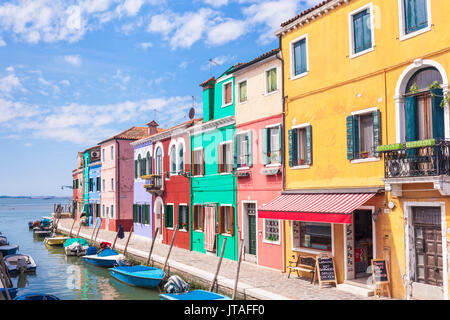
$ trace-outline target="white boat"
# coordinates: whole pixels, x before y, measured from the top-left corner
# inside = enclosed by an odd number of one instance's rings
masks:
[[[11,274],[21,273],[20,272],[23,267],[24,272],[35,272],[37,267],[37,266],[34,260],[30,255],[22,254],[12,254],[5,257],[4,256],[4,261],[6,266]]]
[[[84,239],[80,238],[72,238],[74,239],[69,239],[65,241],[64,246],[65,252],[67,256],[84,256],[89,246],[88,242]]]
[[[111,268],[121,264],[120,262],[125,259],[124,255],[120,254],[119,254],[114,250],[108,248],[95,255],[86,255],[83,257],[83,261],[89,264],[105,268]]]

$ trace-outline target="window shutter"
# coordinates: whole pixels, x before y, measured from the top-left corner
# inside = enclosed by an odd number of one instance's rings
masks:
[[[224,233],[224,228],[223,223],[224,225],[223,216],[223,208],[224,207],[220,206],[218,212],[218,233],[220,234]]]
[[[438,139],[445,139],[445,134],[444,113],[444,109],[440,106],[443,99],[443,89],[431,89],[432,99],[432,116],[433,134],[433,138]]]
[[[417,139],[417,99],[415,96],[405,97],[405,129],[406,127],[405,138],[406,142],[412,141],[416,141]]]
[[[312,159],[313,161],[312,154],[313,150],[311,149],[313,148],[312,141],[312,126],[309,126],[305,128],[306,130],[306,159],[305,163],[308,165],[312,165]]]
[[[136,215],[136,204],[133,204],[133,222],[135,223],[137,222]]]
[[[221,145],[219,144],[217,148],[217,154],[218,172],[220,173],[224,172],[224,168],[223,153],[223,145]]]
[[[353,116],[348,116],[347,119],[347,159],[349,160],[353,160],[354,158],[354,149],[355,151],[354,144],[354,127]]]
[[[374,155],[375,157],[379,157],[379,153],[377,153],[377,147],[382,144],[381,122],[381,113],[378,109],[377,111],[373,112],[373,141]]]
[[[205,162],[204,149],[202,149],[201,152],[201,163],[200,168],[202,177],[204,174],[205,176]]]
[[[201,224],[202,225],[198,226],[202,231],[204,230],[205,220],[205,207],[203,206],[201,206]]]
[[[289,149],[289,167],[294,167],[298,164],[297,157],[298,153],[297,146],[298,145],[297,140],[298,139],[297,135],[297,131],[296,129],[292,129],[288,131]]]
[[[168,218],[169,214],[168,210],[169,206],[166,205],[165,208],[165,218],[164,216],[165,225],[166,229],[168,226]]]
[[[150,223],[150,206],[148,205],[144,205],[145,213],[145,222],[143,222],[147,225],[151,224]]]
[[[269,135],[269,130],[266,128],[265,128],[261,130],[261,136],[262,160],[262,164],[265,165],[269,164],[270,163],[268,154],[269,146],[269,139],[268,141]]]
[[[189,206],[185,206],[184,214],[185,216],[186,226],[186,230],[189,230]]]
[[[230,220],[231,232],[230,234],[234,236],[235,230],[235,222],[234,224],[235,218],[234,220],[235,212],[234,207],[230,207]]]
[[[249,131],[247,134],[246,139],[247,137],[247,145],[248,163],[248,167],[252,167],[253,165],[253,146],[252,131]]]
[[[284,146],[282,136],[283,138],[282,125],[280,125],[278,126],[279,132],[279,141],[280,159],[280,163],[283,163],[284,157],[283,158],[284,152]]]
[[[295,75],[298,75],[303,73],[307,71],[306,64],[306,39],[303,39],[298,42],[294,44],[294,66],[295,70],[294,71]]]
[[[181,223],[181,209],[180,211],[181,206],[179,205],[178,204],[177,213],[177,224],[179,229],[181,229],[182,228]]]

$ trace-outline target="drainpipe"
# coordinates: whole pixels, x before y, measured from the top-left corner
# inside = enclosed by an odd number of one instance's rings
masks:
[[[280,51],[276,56],[281,62],[281,73],[282,77],[281,82],[281,91],[282,97],[281,101],[282,107],[282,127],[281,134],[283,145],[283,150],[282,155],[283,153],[282,166],[282,189],[284,192],[286,184],[285,179],[286,162],[285,141],[285,105],[284,84],[285,80],[284,75],[284,60],[282,56],[282,40],[280,35],[279,38],[279,47]],[[285,236],[285,221],[283,221],[283,236],[282,240],[283,246],[282,254],[283,268],[284,272],[286,270],[285,255],[286,245]]]
[[[117,209],[117,217],[118,223],[117,227],[118,229],[118,225],[122,222],[120,222],[120,165],[119,161],[120,151],[120,144],[118,140],[116,140],[117,146],[116,160],[116,169],[117,167],[116,174],[116,178],[117,198],[116,202],[117,201],[116,205]]]

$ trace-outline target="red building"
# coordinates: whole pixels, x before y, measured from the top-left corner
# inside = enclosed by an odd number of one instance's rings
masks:
[[[84,204],[84,190],[83,186],[84,176],[84,167],[83,152],[78,152],[77,157],[77,168],[72,171],[73,181],[73,208],[72,217],[79,221],[83,208]]]

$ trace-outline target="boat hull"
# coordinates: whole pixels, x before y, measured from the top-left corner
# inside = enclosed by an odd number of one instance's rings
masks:
[[[105,259],[101,259],[94,257],[86,256],[84,256],[82,257],[84,262],[98,267],[107,268],[111,268],[117,265],[119,260],[118,261],[119,258],[115,256],[115,258]]]
[[[11,245],[0,247],[0,251],[3,255],[4,257],[8,255],[11,255],[16,253],[19,247],[18,245]]]
[[[36,271],[37,266],[34,260],[31,256],[18,254],[12,254],[14,255],[9,255],[4,257],[4,261],[7,268],[11,275],[16,275],[21,272],[17,265],[18,263],[17,259],[22,257],[26,259],[27,263],[24,267],[25,267],[24,272],[29,273],[37,272]]]
[[[211,300],[231,300],[231,298],[225,296],[220,294],[215,293],[202,290],[195,290],[187,293],[175,294],[160,294],[160,300],[204,300],[202,301]]]
[[[66,238],[47,238],[44,240],[44,244],[51,246],[62,246],[65,242],[65,241],[70,238],[64,237]]]
[[[161,283],[163,276],[164,278],[164,272],[161,277],[153,278],[147,277],[143,277],[135,276],[131,274],[126,274],[118,271],[114,269],[110,269],[110,273],[112,277],[122,282],[131,286],[147,288],[156,288]]]
[[[13,299],[17,296],[18,288],[8,288],[9,296],[10,294],[11,299]],[[4,288],[1,288],[0,290],[2,295],[5,297],[6,297],[6,294]]]

